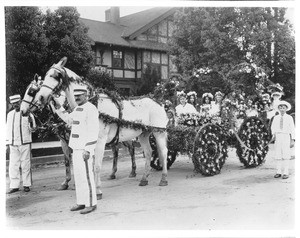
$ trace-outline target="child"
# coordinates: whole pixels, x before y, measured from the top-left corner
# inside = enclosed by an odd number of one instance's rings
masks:
[[[284,170],[282,178],[286,180],[289,176],[289,162],[291,155],[291,149],[294,145],[295,140],[294,123],[292,116],[288,115],[286,112],[290,110],[291,106],[289,102],[284,101],[280,101],[277,106],[278,106],[279,114],[274,117],[271,128],[272,134],[275,141],[275,158],[277,161],[277,172],[274,177],[277,178],[281,177],[282,167],[284,167]]]

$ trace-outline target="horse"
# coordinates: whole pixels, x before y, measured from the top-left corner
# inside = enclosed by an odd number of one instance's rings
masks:
[[[67,128],[66,123],[61,120],[54,111],[51,107],[46,107],[47,110],[40,113],[46,113],[47,118],[46,122],[40,122],[42,129],[46,123],[49,127],[52,123],[53,131],[60,141],[64,157],[64,162],[66,175],[64,180],[61,184],[57,189],[60,190],[67,190],[69,186],[69,182],[71,181],[71,171],[70,167],[72,152],[71,154],[71,149],[68,145],[70,134],[70,128]],[[26,103],[30,105],[33,98],[36,93],[40,88],[43,83],[39,75],[35,74],[33,79],[26,89],[22,102]],[[132,141],[125,141],[121,143],[128,149],[131,158],[132,164],[132,169],[128,177],[136,177],[135,149]],[[112,172],[109,178],[114,179],[116,178],[117,166],[118,158],[119,144],[112,144],[111,147],[113,154],[113,161]],[[65,102],[65,98],[62,94],[59,98],[62,106]]]
[[[151,132],[156,140],[159,157],[162,163],[162,174],[159,186],[168,186],[167,175],[167,136],[166,127],[168,120],[164,107],[154,99],[147,96],[130,99],[117,100],[106,92],[104,91],[97,94],[98,99],[97,106],[99,113],[99,132],[95,152],[95,168],[94,166],[97,199],[102,197],[100,173],[104,153],[105,145],[113,141],[126,141],[138,137],[146,158],[145,169],[139,185],[144,186],[148,185],[148,178],[151,169],[150,165],[152,149],[148,140]],[[60,91],[64,91],[66,95],[69,104],[72,110],[76,107],[72,84],[80,77],[68,68],[64,67],[67,61],[67,57],[63,57],[58,63],[53,65],[47,72],[44,78],[44,82],[30,103],[21,103],[21,110],[23,114],[34,111],[43,107],[48,104],[51,99],[51,95],[55,94]]]

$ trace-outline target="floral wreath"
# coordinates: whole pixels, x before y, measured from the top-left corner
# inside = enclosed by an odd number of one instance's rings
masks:
[[[194,96],[196,99],[197,97],[197,93],[195,91],[191,91],[187,93],[187,97]]]
[[[215,96],[221,95],[219,96],[224,97],[224,95],[221,91],[217,91],[215,94]]]
[[[202,98],[207,97],[211,98],[212,99],[213,99],[213,95],[210,93],[204,93],[202,96]]]
[[[177,97],[186,97],[186,93],[183,91],[179,91],[181,92],[177,92]]]

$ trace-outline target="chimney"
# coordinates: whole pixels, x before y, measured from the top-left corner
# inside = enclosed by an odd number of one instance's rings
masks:
[[[120,25],[120,12],[119,7],[111,7],[111,8],[105,11],[105,20],[106,22],[110,22],[117,25]]]

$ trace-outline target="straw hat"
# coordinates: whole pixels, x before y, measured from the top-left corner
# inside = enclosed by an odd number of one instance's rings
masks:
[[[285,105],[287,108],[286,112],[287,110],[288,112],[291,108],[291,104],[289,102],[285,101],[280,101],[277,105],[278,109],[280,107],[278,106]]]

